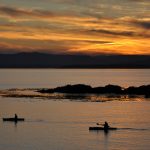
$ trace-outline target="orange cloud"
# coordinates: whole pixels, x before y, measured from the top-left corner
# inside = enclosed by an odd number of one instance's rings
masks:
[[[29,51],[43,51],[59,53],[60,52],[72,52],[97,53],[103,53],[136,54],[150,54],[149,40],[150,34],[148,30],[150,27],[150,22],[149,18],[142,18],[130,17],[126,16],[118,18],[111,18],[92,16],[90,13],[85,15],[79,15],[73,12],[56,12],[48,10],[36,9],[28,9],[0,6],[1,17],[5,18],[5,23],[1,22],[0,29],[0,49],[8,50]]]

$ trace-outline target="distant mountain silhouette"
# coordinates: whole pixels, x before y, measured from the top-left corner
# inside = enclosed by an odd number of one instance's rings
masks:
[[[88,55],[80,55],[60,54],[54,54],[36,53],[19,53],[15,54],[0,54],[0,68],[150,68],[150,55],[101,55],[92,56]]]

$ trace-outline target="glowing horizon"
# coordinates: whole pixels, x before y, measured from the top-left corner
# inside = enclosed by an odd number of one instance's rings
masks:
[[[130,55],[134,54],[139,55],[150,55],[149,36],[150,38],[150,4],[149,0],[124,0],[124,2],[120,0],[110,0],[109,4],[106,0],[99,1],[99,0],[51,0],[36,0],[20,2],[19,0],[0,0],[0,52],[37,52],[60,53],[74,53],[97,54],[126,54]]]

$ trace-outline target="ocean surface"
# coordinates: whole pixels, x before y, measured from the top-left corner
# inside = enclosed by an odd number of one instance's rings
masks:
[[[129,99],[128,101],[114,100],[103,102],[92,102],[83,100],[79,101],[71,99],[62,99],[58,100],[56,99],[24,97],[4,97],[0,96],[0,150],[93,150],[149,150],[150,146],[150,99],[141,98],[135,99]],[[0,90],[15,88],[21,89],[30,88],[45,88],[61,86],[68,84],[79,84],[77,83],[88,84],[94,86],[103,86],[109,84],[116,84],[124,87],[150,84],[150,69],[0,69]],[[110,126],[119,128],[117,130],[106,133],[102,131],[96,132],[89,131],[89,126],[96,126],[97,122],[102,123],[107,120]],[[9,122],[3,122],[1,118],[14,116],[15,112],[21,117],[25,117],[25,122],[18,122],[17,124]]]

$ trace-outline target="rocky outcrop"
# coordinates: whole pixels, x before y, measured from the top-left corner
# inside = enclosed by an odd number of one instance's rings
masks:
[[[94,87],[94,88],[88,85],[81,84],[78,84],[74,85],[68,85],[60,87],[58,87],[50,89],[42,89],[37,92],[44,93],[81,93],[86,94],[84,93],[106,94],[115,94],[132,95],[145,95],[145,97],[150,97],[150,85],[145,85],[137,87],[133,87],[133,86],[127,88],[123,88],[117,85],[107,85],[103,87]]]

